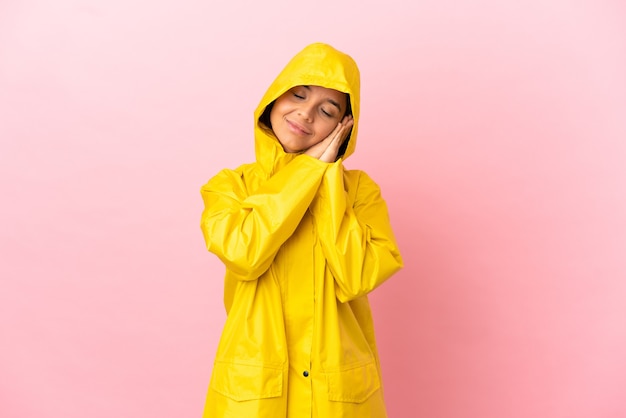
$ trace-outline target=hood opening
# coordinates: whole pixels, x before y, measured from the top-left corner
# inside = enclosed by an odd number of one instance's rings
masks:
[[[257,126],[268,134],[275,138],[276,137],[272,129],[270,116],[275,100],[268,104],[259,117],[257,121]],[[337,159],[342,158],[346,151],[349,144],[350,138],[353,130],[352,127],[346,138],[338,150]],[[342,117],[349,115],[353,117],[350,93],[346,93],[346,109]]]

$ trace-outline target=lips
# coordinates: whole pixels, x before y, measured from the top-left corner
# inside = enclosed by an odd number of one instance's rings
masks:
[[[310,132],[305,128],[301,125],[288,119],[285,119],[287,126],[289,130],[298,135],[305,136],[310,135]]]

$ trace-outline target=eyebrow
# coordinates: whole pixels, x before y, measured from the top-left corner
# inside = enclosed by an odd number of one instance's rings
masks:
[[[325,99],[331,104],[335,106],[341,112],[342,110],[340,104],[334,100],[330,98]],[[303,85],[302,87],[310,91],[311,90],[310,86],[307,85]]]

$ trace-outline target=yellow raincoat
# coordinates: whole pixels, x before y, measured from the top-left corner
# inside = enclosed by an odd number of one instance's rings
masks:
[[[201,188],[205,206],[200,223],[208,250],[216,254],[226,265],[224,297],[227,318],[216,356],[204,413],[204,418],[309,418],[386,418],[373,324],[367,295],[401,267],[402,262],[379,188],[363,171],[345,170],[342,161],[355,150],[359,113],[359,70],[350,57],[325,44],[312,44],[294,57],[271,85],[255,112],[256,163],[243,165],[235,170],[223,170]],[[345,155],[334,163],[326,163],[307,155],[285,153],[274,135],[260,126],[258,121],[265,108],[282,94],[297,85],[316,85],[349,93],[354,123]]]

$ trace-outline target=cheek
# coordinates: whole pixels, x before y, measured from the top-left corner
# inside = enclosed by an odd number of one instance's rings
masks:
[[[276,103],[275,103],[270,112],[270,123],[271,123],[273,127],[279,121],[280,117],[280,106]]]
[[[280,118],[282,114],[286,112],[286,107],[288,106],[284,99],[285,98],[279,97],[274,103],[274,104],[271,111],[270,112],[270,119],[276,118]]]
[[[338,122],[330,121],[328,122],[323,124],[320,128],[318,132],[320,137],[321,137],[320,140],[322,140],[329,136],[334,129],[337,125]]]

